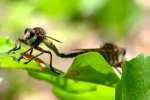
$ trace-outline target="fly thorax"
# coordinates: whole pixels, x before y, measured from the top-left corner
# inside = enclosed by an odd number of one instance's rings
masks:
[[[48,48],[51,48],[51,45],[52,43],[49,39],[45,38],[44,37],[43,42]]]

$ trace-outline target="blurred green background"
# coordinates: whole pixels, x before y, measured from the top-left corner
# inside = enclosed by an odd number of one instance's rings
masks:
[[[105,42],[113,42],[124,47],[128,49],[127,57],[128,59],[134,56],[139,52],[150,53],[150,34],[149,36],[150,28],[150,1],[146,0],[0,0],[0,36],[8,36],[15,40],[17,37],[22,35],[25,28],[28,27],[34,27],[38,26],[42,27],[46,30],[49,35],[63,42],[64,43],[60,45],[56,44],[61,52],[68,52],[72,49],[83,48],[93,48],[98,47]],[[40,100],[44,98],[44,100],[58,100],[50,91],[50,86],[43,82],[38,81],[29,77],[24,71],[14,71],[0,70],[0,100]],[[56,66],[61,66],[57,67],[65,71],[67,70],[67,66],[71,63],[72,59],[63,60],[55,56],[53,61]],[[44,56],[43,59],[47,59]]]
[[[134,0],[81,0],[62,0],[64,1],[58,0],[25,0],[27,1],[19,0],[2,0],[0,5],[1,9],[1,31],[3,32],[7,32],[14,35],[15,34],[20,34],[25,27],[34,26],[34,25],[39,26],[43,26],[47,28],[50,28],[49,24],[53,26],[56,26],[52,24],[54,23],[58,24],[62,24],[69,28],[70,28],[71,25],[73,29],[72,31],[76,30],[79,27],[83,27],[82,24],[88,29],[92,29],[98,33],[105,36],[102,37],[108,38],[111,40],[110,41],[122,38],[128,34],[131,30],[133,26],[140,16],[141,15],[140,11],[140,7],[136,4]],[[69,34],[73,34],[73,32],[69,32]],[[52,29],[51,32],[53,32]],[[61,33],[64,34],[66,33]]]

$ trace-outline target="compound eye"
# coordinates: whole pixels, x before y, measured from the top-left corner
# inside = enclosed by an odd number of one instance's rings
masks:
[[[31,32],[33,30],[31,28],[27,28],[24,30],[24,34],[28,33],[26,32]]]
[[[27,27],[24,31],[24,34],[28,32],[28,28]]]
[[[30,33],[30,37],[36,36],[35,35],[35,33],[31,31]]]
[[[123,49],[123,55],[126,55],[126,49]]]
[[[35,34],[37,32],[33,29],[31,29],[30,32],[31,34]]]
[[[122,48],[121,53],[124,57],[126,54],[126,49],[124,48]]]

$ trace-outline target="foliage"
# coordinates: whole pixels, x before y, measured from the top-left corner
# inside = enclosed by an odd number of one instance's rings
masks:
[[[121,80],[120,80],[114,72],[112,68],[105,60],[101,55],[95,52],[91,52],[80,55],[77,57],[75,59],[67,72],[60,75],[58,75],[48,70],[48,65],[45,66],[47,66],[47,70],[43,71],[41,69],[41,65],[36,60],[26,65],[22,61],[19,63],[12,58],[15,56],[17,56],[17,54],[7,54],[3,51],[1,51],[0,54],[0,69],[23,69],[28,71],[29,75],[30,75],[35,78],[41,80],[48,82],[53,85],[52,89],[55,95],[61,100],[70,100],[71,97],[74,100],[107,100],[136,100],[149,100],[149,94],[150,96],[149,90],[150,84],[149,75],[150,71],[148,70],[150,65],[150,56],[145,56],[142,54],[136,57],[129,61],[125,61],[123,65],[123,72]],[[0,49],[3,50],[9,50],[13,45],[13,44],[7,37],[1,39],[0,44]],[[116,92],[115,90],[116,87]]]
[[[44,63],[47,67],[45,71],[42,71],[40,63],[36,61],[32,61],[32,62],[26,65],[22,62],[26,60],[24,60],[18,63],[14,58],[18,57],[22,49],[15,54],[6,54],[6,51],[13,47],[14,43],[10,42],[12,41],[6,37],[0,38],[0,69],[21,69],[25,70],[33,77],[40,80],[43,80],[51,84],[52,84],[52,89],[56,96],[61,100],[70,100],[71,97],[74,100],[115,100],[113,99],[120,100],[148,100],[149,96],[149,73],[148,66],[150,66],[149,56],[140,55],[130,61],[125,61],[123,67],[123,72],[121,80],[118,77],[114,72],[112,68],[105,60],[100,54],[93,52],[86,53],[76,57],[69,69],[66,73],[62,73],[62,75],[58,75],[48,70],[48,65]],[[28,25],[30,25],[29,21],[30,22],[38,16],[35,15],[45,16],[51,20],[54,20],[68,22],[86,22],[90,24],[89,26],[94,26],[98,31],[100,30],[107,38],[111,37],[111,41],[127,35],[137,19],[137,17],[141,14],[139,8],[133,0],[64,0],[63,2],[60,0],[35,0],[37,1],[29,0],[25,1],[21,0],[0,0],[0,6],[5,7],[4,11],[6,16],[1,18],[1,31],[9,29],[10,33],[18,33],[22,30]]]
[[[116,100],[149,100],[150,96],[150,78],[149,80],[150,74],[150,69],[149,71],[150,63],[150,56],[145,56],[142,54],[140,54],[140,55],[130,61],[126,61],[124,65],[124,67],[121,81],[117,88],[116,93]]]
[[[102,29],[104,33],[107,33],[107,37],[111,38],[111,40],[113,36],[113,38],[122,37],[123,37],[127,35],[130,31],[134,25],[136,20],[137,20],[140,13],[139,14],[140,10],[139,7],[136,5],[134,0],[105,0],[105,4],[102,5],[104,6],[99,9],[96,11],[98,12],[93,15],[91,15],[92,20],[97,24],[100,29]]]
[[[140,12],[140,8],[136,5],[135,0],[64,0],[63,2],[60,0],[35,0],[37,1],[30,0],[24,1],[14,0],[14,2],[8,0],[6,1],[0,2],[1,5],[1,3],[6,5],[8,16],[1,20],[3,24],[1,24],[2,29],[8,29],[12,30],[11,34],[15,30],[18,32],[28,25],[30,25],[30,22],[32,22],[32,19],[35,19],[37,14],[38,15],[43,16],[49,18],[50,20],[54,20],[68,22],[66,21],[75,22],[82,22],[86,21],[86,22],[90,23],[90,26],[96,26],[97,31],[103,32],[106,38],[106,35],[109,39],[111,36],[111,40],[115,40],[117,38],[123,37],[127,35],[130,31],[134,25],[138,18],[141,14]],[[14,25],[9,23],[15,23],[15,28]]]
[[[73,96],[74,97],[73,100],[78,100],[82,99],[93,100],[93,99],[98,100],[101,98],[101,99],[114,100],[115,90],[115,89],[112,85],[117,83],[119,79],[117,77],[108,64],[104,59],[103,57],[96,53],[91,52],[81,56],[77,57],[67,73],[67,74],[58,75],[50,71],[47,71],[43,72],[40,67],[39,63],[35,62],[37,61],[32,61],[32,62],[26,65],[22,62],[19,63],[11,57],[15,55],[9,55],[3,52],[1,52],[0,59],[0,68],[7,69],[24,69],[28,71],[31,76],[41,80],[44,80],[52,84],[54,93],[62,100],[69,100],[69,98]],[[12,45],[10,42],[6,42],[6,41],[10,41],[6,38],[2,40],[1,44],[1,48],[2,50],[4,46],[6,51],[7,50],[10,49],[11,45]],[[96,78],[98,75],[101,77],[105,77],[104,81],[96,81],[98,80],[102,79],[100,78]],[[96,64],[103,66],[101,67],[104,72],[102,72],[100,68],[96,68]],[[86,72],[90,72],[92,74],[93,72],[93,74],[91,78],[91,75],[86,74]],[[112,75],[111,79],[107,78],[109,75]],[[87,59],[87,58],[89,55],[91,59]],[[85,63],[81,60],[84,59],[84,61],[88,63]],[[94,58],[98,59],[96,60],[98,61],[94,61]],[[78,74],[73,73],[75,72],[78,72]],[[100,60],[102,60],[103,61],[99,63]],[[82,75],[82,71],[84,72]],[[97,79],[94,79],[93,77],[94,77]],[[5,48],[8,47],[7,49]],[[80,71],[81,68],[81,73]],[[72,78],[67,78],[70,77]]]

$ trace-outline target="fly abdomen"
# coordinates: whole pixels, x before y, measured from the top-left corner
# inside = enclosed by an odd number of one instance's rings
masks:
[[[82,52],[76,52],[67,54],[61,53],[60,56],[66,58],[70,58],[75,57],[79,55],[87,52],[86,50],[86,52],[84,51]]]
[[[92,51],[97,51],[94,49],[82,49],[84,50],[80,49],[80,51],[76,51],[71,53],[65,54],[61,53],[63,54],[60,54],[61,57],[68,58],[72,58],[84,53],[86,53]]]

